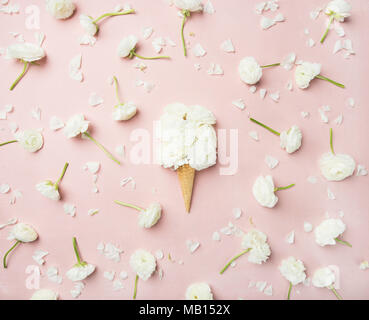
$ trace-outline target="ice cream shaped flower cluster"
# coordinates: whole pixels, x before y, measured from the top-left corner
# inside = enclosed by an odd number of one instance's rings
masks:
[[[195,171],[199,171],[214,165],[217,159],[217,138],[215,130],[213,126],[216,122],[215,117],[211,111],[199,105],[189,106],[179,103],[169,104],[165,109],[164,114],[161,116],[158,128],[157,136],[160,141],[158,152],[158,162],[165,168],[172,168],[177,171],[180,181],[183,195],[187,212],[189,212]]]

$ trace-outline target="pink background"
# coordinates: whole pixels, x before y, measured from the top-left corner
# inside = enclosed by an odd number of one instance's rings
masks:
[[[77,16],[82,13],[96,16],[112,10],[119,2],[115,0],[97,1],[75,1],[78,8],[73,17],[65,21],[57,21],[45,11],[44,1],[33,0],[40,9],[40,30],[47,34],[43,45],[48,55],[41,66],[33,66],[13,92],[7,90],[23,66],[17,62],[0,58],[0,105],[13,104],[15,109],[6,120],[0,120],[0,141],[13,139],[7,123],[16,121],[22,129],[43,127],[45,144],[43,150],[31,155],[15,143],[0,148],[0,183],[7,183],[23,192],[23,197],[14,205],[9,205],[11,194],[0,195],[0,223],[14,217],[35,227],[40,236],[36,242],[20,246],[9,258],[9,269],[0,269],[0,299],[29,299],[33,292],[25,287],[27,265],[36,265],[31,256],[37,248],[50,252],[42,269],[41,287],[53,289],[59,293],[61,299],[71,299],[72,283],[64,274],[75,262],[71,238],[76,235],[84,260],[97,265],[97,271],[85,281],[86,287],[79,299],[132,299],[134,275],[129,265],[129,257],[138,247],[154,252],[161,248],[166,256],[157,263],[164,272],[164,279],[160,280],[157,273],[146,282],[139,281],[138,299],[183,299],[187,286],[193,282],[204,281],[209,283],[216,299],[285,299],[289,284],[277,270],[281,260],[291,255],[304,261],[309,277],[318,266],[337,265],[340,269],[341,295],[346,299],[369,299],[369,271],[359,271],[360,261],[369,259],[368,210],[368,177],[352,177],[340,183],[327,182],[320,176],[317,161],[321,154],[329,151],[329,127],[333,126],[335,151],[351,154],[357,163],[369,166],[368,136],[367,79],[369,44],[365,39],[369,24],[369,8],[367,0],[351,0],[353,14],[343,25],[347,38],[352,39],[356,55],[347,60],[339,53],[333,56],[332,49],[339,36],[332,30],[322,46],[318,42],[324,30],[326,17],[322,15],[315,21],[309,17],[310,11],[326,4],[325,0],[298,1],[280,0],[280,11],[287,19],[264,32],[259,25],[260,16],[254,12],[255,1],[230,1],[212,0],[216,14],[194,14],[186,25],[186,38],[193,45],[200,43],[208,53],[202,58],[195,57],[190,48],[188,59],[184,58],[179,37],[180,19],[175,8],[162,1],[131,0],[137,14],[107,19],[102,23],[95,47],[79,46],[78,39],[83,33]],[[220,164],[197,174],[191,213],[186,215],[176,173],[153,164],[134,165],[129,160],[130,149],[136,144],[130,140],[130,133],[138,127],[152,131],[153,120],[159,119],[164,106],[173,102],[202,105],[213,111],[218,120],[217,129],[239,129],[239,168],[234,176],[219,175]],[[345,84],[347,88],[343,90],[321,80],[313,81],[309,89],[288,91],[284,86],[293,76],[293,71],[276,68],[266,70],[259,86],[273,92],[280,90],[280,103],[275,103],[268,97],[262,100],[240,81],[237,70],[240,59],[252,55],[262,64],[276,63],[290,52],[296,52],[298,59],[322,63],[322,74]],[[222,235],[221,243],[212,240],[212,233],[231,222],[246,231],[250,229],[250,216],[257,228],[266,233],[272,250],[271,258],[262,266],[249,263],[246,256],[239,259],[235,268],[231,268],[220,277],[219,272],[228,259],[240,251],[241,238]],[[68,140],[61,131],[49,130],[49,118],[55,115],[65,120],[77,113],[84,113],[91,122],[92,135],[113,152],[118,144],[126,144],[127,157],[120,167],[108,158],[91,142],[79,139]],[[135,60],[122,60],[117,57],[116,49],[121,38],[132,33],[140,37],[139,54],[154,55],[151,41],[158,36],[170,37],[178,46],[164,48],[163,53],[172,56],[171,61],[148,61],[146,74],[134,68]],[[342,237],[354,246],[319,247],[315,242],[313,233],[304,233],[303,224],[307,220],[315,226],[323,220],[326,212],[337,218],[339,210],[343,210],[347,230]],[[297,184],[295,188],[278,193],[279,203],[273,210],[260,207],[252,196],[252,185],[259,174],[272,174],[277,185]],[[303,145],[299,151],[291,155],[280,149],[278,138],[248,121],[248,113],[280,131],[296,123],[303,131]],[[9,2],[22,4],[20,14],[12,15],[0,14],[0,47],[5,47],[16,41],[9,32],[20,32],[32,43],[34,30],[27,30],[25,8],[31,2],[19,0]],[[144,207],[156,200],[163,205],[163,216],[158,225],[149,230],[138,228],[136,212],[113,204],[114,199],[130,202]],[[112,107],[116,103],[113,89],[106,80],[114,74],[118,77],[123,101],[133,100],[140,106],[138,116],[127,122],[114,122],[111,117]],[[42,196],[35,189],[35,184],[45,179],[56,179],[67,160],[70,166],[61,184],[62,201],[54,202]],[[329,290],[299,285],[293,289],[292,299],[336,299]],[[120,263],[109,261],[95,249],[100,241],[113,243],[124,250]],[[82,68],[85,78],[82,83],[69,79],[68,62],[78,53],[83,53]],[[103,273],[110,270],[128,272],[129,278],[123,281],[124,289],[115,292]],[[100,193],[92,193],[92,175],[81,168],[88,161],[99,161],[101,165],[98,182]],[[248,286],[250,280],[267,282],[273,285],[273,296],[269,297]],[[64,279],[61,285],[50,282],[46,276],[46,269],[56,265]],[[11,245],[7,239],[9,227],[0,231],[0,253],[4,253]],[[318,110],[323,105],[331,106],[329,125],[321,123]],[[104,104],[95,108],[88,105],[90,92],[96,92],[104,98]],[[206,72],[213,61],[224,68],[224,76],[209,76]],[[138,78],[156,84],[151,94],[134,85]],[[235,54],[224,53],[219,45],[230,37],[236,48]],[[279,166],[271,171],[263,161],[267,153],[280,160]],[[119,185],[121,178],[133,176],[137,182],[136,190]],[[74,219],[63,212],[64,202],[76,204],[77,212]],[[199,241],[202,246],[191,255],[185,245],[187,239]],[[149,40],[142,40],[141,29],[150,25],[156,31]],[[248,108],[242,112],[230,103],[239,98],[245,99]],[[296,233],[295,245],[285,243],[285,236],[293,229]],[[35,106],[42,109],[41,121],[32,118],[30,112]],[[231,210],[237,206],[243,209],[242,219],[235,220]],[[252,129],[259,133],[260,141],[256,142],[247,135]],[[352,109],[345,104],[349,96],[355,99],[356,107]],[[100,213],[92,217],[86,213],[90,208],[100,208]],[[337,126],[333,121],[340,114],[344,115],[343,125]],[[309,36],[318,43],[312,48],[305,46]],[[318,184],[307,183],[307,176],[318,176]],[[327,198],[328,186],[338,199],[332,201]],[[168,252],[176,261],[183,260],[183,265],[167,260]],[[310,111],[310,118],[302,119],[300,111]],[[201,63],[201,71],[195,71],[194,63]],[[310,30],[310,36],[304,35],[304,27]]]

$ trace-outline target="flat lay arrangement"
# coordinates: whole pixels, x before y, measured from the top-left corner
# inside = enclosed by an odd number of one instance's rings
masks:
[[[133,0],[129,3],[113,0],[35,0],[32,4],[24,0],[0,0],[0,69],[0,252],[3,260],[0,275],[0,300],[45,300],[185,300],[330,300],[369,299],[369,220],[368,183],[369,153],[367,146],[369,109],[365,107],[369,97],[366,85],[369,48],[365,33],[369,26],[369,5],[366,0],[312,0],[308,2],[289,0],[250,1],[194,0]]]

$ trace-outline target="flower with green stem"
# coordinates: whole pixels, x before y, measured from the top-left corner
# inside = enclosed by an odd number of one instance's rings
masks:
[[[36,231],[30,225],[23,223],[17,223],[11,230],[9,235],[9,239],[14,240],[12,239],[16,240],[16,241],[12,247],[6,252],[3,258],[3,267],[7,269],[7,258],[10,253],[20,244],[22,243],[26,243],[35,241],[38,237],[38,235]]]
[[[44,50],[40,46],[36,44],[24,42],[25,43],[19,43],[11,45],[7,48],[7,57],[21,61],[23,64],[23,70],[12,84],[10,90],[12,91],[19,82],[23,77],[27,71],[30,64],[38,65],[36,61],[43,59],[46,55]]]
[[[118,46],[118,56],[122,58],[127,58],[131,59],[134,57],[145,60],[167,59],[171,59],[170,58],[169,56],[163,56],[145,57],[140,55],[136,53],[136,48],[138,41],[137,37],[133,35],[131,35],[122,39]]]
[[[103,19],[108,17],[126,15],[130,14],[135,13],[135,9],[131,9],[120,12],[115,12],[102,14],[102,15],[95,19],[93,17],[83,14],[80,15],[80,23],[82,27],[88,35],[93,36],[97,33],[99,29],[98,22],[99,22]]]
[[[60,200],[59,187],[59,185],[61,181],[64,176],[67,169],[69,165],[67,161],[64,166],[63,170],[60,176],[56,182],[55,183],[49,180],[46,180],[41,182],[36,185],[36,189],[44,196],[50,199],[55,200]]]
[[[31,153],[36,152],[42,148],[43,144],[43,137],[41,133],[39,131],[30,129],[32,130],[27,130],[16,132],[15,137],[16,139],[0,143],[0,147],[9,144],[17,142],[26,150]]]
[[[302,133],[298,126],[294,125],[290,128],[287,130],[280,133],[277,131],[262,123],[258,121],[253,118],[250,118],[250,122],[251,121],[266,129],[276,135],[280,137],[280,144],[281,148],[286,150],[288,153],[292,153],[296,151],[301,147],[302,139]]]
[[[135,210],[139,211],[139,221],[138,223],[140,227],[146,228],[150,228],[154,226],[159,220],[161,217],[161,213],[162,209],[159,203],[151,203],[147,209],[143,209],[135,205],[130,204],[122,201],[115,200],[114,202],[119,205],[135,209]]]
[[[290,300],[292,288],[293,286],[303,282],[305,281],[306,277],[305,271],[306,269],[302,261],[295,258],[291,256],[286,259],[282,260],[281,264],[279,267],[279,269],[283,277],[287,279],[289,283],[289,287],[287,296],[287,300]]]
[[[351,15],[350,10],[351,12],[351,5],[344,0],[334,0],[329,2],[325,10],[325,15],[326,13],[329,17],[329,18],[326,30],[321,39],[320,42],[323,43],[330,29],[332,22],[335,20],[339,22],[344,22],[345,18],[347,18]]]
[[[305,89],[309,87],[311,81],[316,78],[322,80],[327,81],[341,88],[345,88],[345,85],[344,85],[324,76],[320,74],[321,70],[321,64],[317,63],[313,63],[304,61],[299,65],[297,67],[295,71],[295,81],[297,85],[300,89]]]
[[[332,269],[329,267],[322,267],[324,268],[317,269],[314,274],[312,279],[312,283],[315,287],[320,288],[326,288],[332,291],[338,300],[343,300],[343,299],[337,291],[334,286],[336,280],[336,276]]]
[[[254,228],[244,235],[242,242],[242,247],[244,250],[240,253],[233,257],[225,266],[220,272],[220,275],[224,273],[232,263],[240,257],[249,252],[248,259],[249,262],[257,264],[261,264],[267,261],[271,253],[270,247],[267,242],[267,235],[264,233]]]
[[[137,294],[137,290],[138,280],[141,279],[145,281],[149,279],[155,270],[156,268],[156,260],[154,256],[149,252],[145,250],[139,249],[132,254],[130,258],[130,265],[136,275],[135,279],[134,288],[133,299],[136,299]]]
[[[76,237],[73,237],[73,246],[75,254],[77,259],[77,263],[70,269],[67,271],[66,275],[70,280],[75,281],[81,281],[83,280],[92,274],[95,270],[95,266],[86,262],[82,260],[78,247]]]
[[[121,164],[119,160],[114,157],[103,145],[93,138],[89,132],[87,131],[89,126],[89,121],[86,121],[83,114],[77,114],[72,117],[68,120],[64,129],[64,134],[65,134],[67,138],[71,138],[76,137],[80,135],[87,138],[93,142],[111,159],[120,165]]]
[[[137,111],[137,107],[131,102],[123,103],[120,98],[119,94],[118,81],[116,77],[117,76],[113,76],[114,85],[115,85],[116,96],[118,103],[118,104],[114,106],[113,117],[113,119],[117,121],[128,120],[135,116]]]
[[[247,84],[252,85],[256,84],[261,78],[263,73],[262,69],[276,66],[280,66],[280,63],[277,63],[260,66],[256,59],[253,57],[245,57],[240,61],[238,69],[241,80]]]
[[[330,152],[323,154],[319,160],[319,165],[322,175],[329,181],[340,181],[346,179],[354,173],[356,167],[356,163],[354,159],[350,155],[346,154],[336,154],[333,147],[333,131],[330,127]]]
[[[177,8],[181,10],[181,15],[183,16],[182,20],[181,29],[181,38],[183,46],[184,54],[185,58],[187,55],[187,51],[186,44],[184,36],[184,27],[188,18],[191,16],[191,13],[201,11],[203,8],[203,4],[202,6],[201,0],[174,0],[174,4]]]
[[[338,243],[351,247],[353,246],[350,243],[339,238],[343,234],[346,229],[346,226],[341,219],[325,219],[322,223],[317,226],[314,231],[316,243],[321,246],[332,245]]]

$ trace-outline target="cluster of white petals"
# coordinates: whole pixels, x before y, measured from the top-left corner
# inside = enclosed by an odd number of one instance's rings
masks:
[[[64,128],[64,134],[65,134],[67,138],[72,138],[77,136],[82,133],[85,133],[88,129],[89,125],[89,121],[86,121],[83,114],[77,114],[70,118],[67,122]]]
[[[118,46],[118,56],[122,58],[125,58],[131,55],[131,51],[135,49],[138,42],[138,38],[136,36],[132,35],[126,37],[121,40]]]
[[[238,69],[241,80],[247,84],[252,85],[258,83],[262,76],[262,69],[254,57],[244,57],[240,62]]]
[[[15,59],[19,59],[26,62],[32,62],[40,60],[46,56],[45,52],[43,48],[36,44],[24,42],[19,43],[13,44],[8,47],[7,46],[7,50],[6,54],[7,58]]]
[[[54,201],[60,200],[60,196],[57,185],[51,181],[50,180],[46,180],[46,181],[41,182],[36,185],[36,189],[44,196],[52,200],[56,200]]]
[[[128,120],[135,116],[137,112],[137,108],[135,104],[132,102],[126,102],[128,103],[120,104],[114,106],[114,109],[112,114],[113,120],[119,121],[123,121]]]
[[[253,229],[246,234],[243,238],[242,242],[242,246],[245,250],[249,248],[251,249],[248,255],[248,261],[256,264],[260,264],[267,261],[271,253],[270,247],[267,242],[267,235],[259,230]]]
[[[29,152],[35,152],[41,149],[43,145],[43,138],[42,134],[38,131],[34,130],[27,130],[17,133],[15,136],[18,141],[23,148]]]
[[[67,271],[66,276],[72,281],[81,281],[85,279],[92,274],[95,270],[95,266],[91,264],[84,263],[82,264],[77,264],[72,268]]]
[[[200,0],[174,0],[174,5],[179,9],[188,11],[193,12],[201,11],[203,8],[202,1]]]
[[[274,184],[273,179],[272,177],[268,175],[269,176],[259,176],[254,183],[252,190],[254,196],[257,201],[261,206],[265,207],[272,208],[276,205],[278,201],[278,197],[275,194],[275,188]]]
[[[351,12],[351,5],[344,0],[332,0],[334,1],[330,1],[326,7],[325,12],[327,15],[332,16],[339,22],[343,22],[345,18],[349,17],[351,15],[350,10]]]
[[[156,260],[154,256],[149,252],[141,249],[138,249],[131,255],[130,260],[130,265],[131,267],[138,276],[140,279],[145,280],[149,279],[156,268]]]
[[[345,231],[346,227],[346,225],[339,219],[325,219],[321,224],[316,227],[314,231],[316,243],[320,245],[321,246],[329,245],[333,245],[337,244],[335,239],[339,236]]]
[[[90,36],[94,36],[97,32],[98,31],[98,27],[97,25],[91,17],[84,14],[82,14],[79,16],[80,22],[80,24],[86,33],[86,34]]]
[[[199,105],[189,106],[179,103],[167,105],[161,118],[158,128],[157,136],[161,143],[159,149],[158,157],[160,164],[166,168],[172,167],[175,169],[183,165],[188,164],[193,168],[197,170],[203,170],[215,164],[217,156],[216,152],[217,144],[217,139],[215,130],[213,126],[216,122],[215,117],[211,111]]]
[[[11,230],[8,239],[10,240],[14,240],[19,241],[24,243],[31,242],[35,241],[38,237],[38,235],[36,231],[29,225],[24,223],[17,223]]]
[[[51,14],[57,19],[66,19],[70,17],[74,13],[75,7],[74,3],[70,0],[46,0],[46,7],[47,11]]]
[[[298,150],[301,146],[302,137],[302,133],[298,126],[294,125],[289,130],[281,132],[280,137],[280,144],[281,148],[286,150],[288,153],[292,153]]]
[[[324,268],[317,269],[314,274],[312,280],[313,285],[316,287],[323,288],[332,286],[334,284],[336,277],[333,271],[328,267],[324,267]]]
[[[302,89],[305,89],[309,87],[311,80],[313,80],[316,76],[320,74],[321,70],[321,64],[316,63],[304,62],[300,65],[298,65],[295,71],[295,81],[298,87]]]
[[[206,283],[204,282],[200,282],[202,283],[194,283],[192,284],[187,288],[185,296],[186,300],[213,300],[213,294],[212,294],[210,286]]]
[[[329,181],[340,181],[350,176],[354,173],[356,165],[355,160],[350,156],[346,154],[333,154],[332,152],[323,154],[319,161],[319,165],[322,175]]]
[[[281,266],[280,264],[279,269],[281,273],[292,285],[296,285],[302,282],[306,279],[306,275],[305,272],[306,268],[301,260],[298,260],[291,256],[291,257],[288,258],[282,261]]]
[[[49,289],[40,289],[36,291],[35,291],[30,299],[31,300],[57,300],[58,298],[58,294],[55,292]]]
[[[145,228],[150,228],[154,226],[159,220],[161,217],[161,213],[162,209],[160,204],[158,203],[153,203],[149,205],[149,207],[145,210],[140,212],[139,219],[139,226]]]

